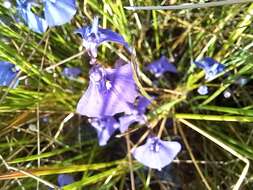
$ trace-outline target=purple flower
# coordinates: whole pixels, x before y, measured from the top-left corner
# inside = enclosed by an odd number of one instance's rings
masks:
[[[208,94],[208,87],[204,85],[202,85],[198,88],[197,92],[201,95],[205,95]]]
[[[65,174],[61,174],[59,175],[58,176],[58,184],[61,188],[62,187],[66,185],[70,184],[74,182],[74,180],[73,176]]]
[[[151,102],[151,101],[146,98],[146,97],[140,96],[142,97],[139,97],[137,105],[132,105],[132,113],[127,115],[122,116],[119,118],[120,128],[120,132],[122,133],[126,131],[129,127],[132,124],[136,122],[137,122],[142,125],[145,124],[146,120],[146,118],[145,113],[146,109]]]
[[[79,74],[80,76],[81,71],[80,68],[74,67],[65,67],[62,73],[63,75],[63,76],[67,77],[71,79],[76,78]]]
[[[133,74],[130,63],[122,66],[115,69],[106,69],[101,66],[97,65],[93,66],[90,71],[90,80],[88,88],[85,92],[82,97],[79,101],[77,107],[77,113],[90,117],[95,117],[99,118],[107,116],[112,116],[118,113],[122,113],[123,112],[128,113],[132,113],[132,108],[130,104],[134,102],[136,98],[139,94],[134,80],[133,78]]]
[[[76,30],[75,33],[80,34],[83,40],[83,45],[88,52],[91,57],[96,58],[97,56],[97,47],[103,43],[108,41],[118,43],[122,45],[131,53],[132,53],[132,49],[131,48],[121,35],[108,29],[99,28],[98,25],[98,17],[95,17],[93,21],[92,26],[86,26],[82,28]]]
[[[90,124],[96,129],[99,143],[100,146],[102,146],[106,145],[108,140],[109,140],[111,136],[119,126],[118,122],[112,117],[106,117],[101,119],[99,118],[95,118],[89,119]]]
[[[154,61],[146,67],[148,71],[152,72],[151,73],[155,75],[155,77],[159,77],[165,73],[166,72],[178,73],[177,72],[177,70],[175,66],[169,62],[169,60],[164,56],[163,56],[159,59]]]
[[[17,67],[13,64],[8,62],[0,61],[0,86],[7,86],[11,85],[12,81],[16,78],[18,72]],[[15,84],[15,85],[12,86],[15,87],[18,85],[19,81],[18,79]]]
[[[75,0],[44,0],[42,1],[44,6],[44,14],[45,18],[39,16],[32,12],[32,6],[34,6],[41,7],[40,3],[36,3],[35,0],[17,0],[17,9],[19,14],[22,18],[24,22],[29,28],[35,32],[39,33],[43,33],[47,30],[48,26],[50,27],[64,24],[68,22],[69,22],[76,12]]]
[[[142,164],[151,168],[160,170],[164,167],[171,163],[181,149],[181,145],[177,142],[173,141],[165,141],[161,140],[157,137],[149,137],[144,145],[138,147],[132,150],[133,157]]]
[[[195,61],[196,66],[204,70],[205,72],[205,79],[208,81],[213,80],[216,76],[217,75],[222,72],[224,71],[225,67],[225,66],[220,63],[209,57],[207,57],[203,58],[203,59],[199,61]]]

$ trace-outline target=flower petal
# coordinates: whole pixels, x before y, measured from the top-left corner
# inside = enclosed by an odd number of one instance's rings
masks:
[[[149,167],[152,168],[160,170],[167,165],[171,163],[181,149],[181,145],[177,142],[169,141],[171,142],[165,141],[163,141],[156,137],[149,137],[144,145],[138,147],[132,150],[132,155],[133,153],[134,158],[144,165]]]
[[[139,114],[144,114],[145,113],[147,108],[151,103],[151,101],[145,97],[144,96],[140,96],[138,102],[137,106],[137,110]]]
[[[118,43],[124,46],[129,52],[130,53],[132,53],[132,49],[120,34],[117,33],[112,31],[113,30],[99,28],[98,31],[99,36],[100,34],[100,43],[107,42],[107,41],[112,42]]]
[[[132,49],[120,34],[117,33],[112,31],[112,30],[100,28],[98,26],[98,17],[95,17],[93,21],[92,26],[87,26],[80,28],[75,31],[75,33],[81,35],[81,36],[83,39],[83,45],[91,56],[93,57],[97,57],[97,47],[103,43],[106,42],[113,42],[118,43],[122,45],[131,53],[132,53]]]
[[[61,25],[66,23],[70,21],[75,14],[76,12],[76,5],[75,0],[53,0],[55,1],[49,0],[45,0],[44,3],[44,12],[45,18],[47,22],[50,27],[55,26]]]
[[[58,176],[58,184],[61,188],[62,187],[66,185],[70,184],[74,182],[74,180],[73,176],[65,174],[61,174],[59,175]]]
[[[125,115],[119,118],[120,128],[120,132],[123,133],[128,129],[130,125],[136,122],[138,122],[140,124],[144,124],[146,120],[145,116],[143,115],[137,115],[133,114],[131,115]]]
[[[32,2],[24,1],[18,1],[18,5],[17,9],[19,14],[22,18],[24,22],[29,28],[35,32],[40,33],[44,33],[46,30],[48,26],[45,20],[42,18],[38,16],[31,11]]]
[[[212,80],[220,73],[224,71],[225,67],[224,65],[220,63],[209,57],[206,57],[198,61],[193,62],[197,65],[196,66],[204,70],[205,72],[205,79],[208,81]]]
[[[94,128],[96,129],[99,143],[100,146],[102,146],[106,145],[111,136],[119,126],[118,122],[112,117],[104,117],[106,118],[98,119],[100,118],[95,118],[89,119],[89,121]]]
[[[15,79],[18,72],[15,69],[15,65],[8,62],[6,62],[0,61],[0,86],[7,86],[11,85],[12,81]],[[13,84],[13,88],[14,88],[18,85],[19,81],[18,78],[16,82],[14,86]]]

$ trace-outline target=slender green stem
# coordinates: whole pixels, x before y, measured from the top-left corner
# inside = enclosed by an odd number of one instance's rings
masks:
[[[179,119],[184,119],[201,120],[219,121],[226,121],[243,122],[253,122],[253,117],[241,116],[232,116],[216,115],[212,115],[194,114],[180,113],[176,113],[174,116],[174,118]]]
[[[223,0],[225,1],[208,2],[206,3],[190,4],[173,5],[169,6],[125,6],[124,8],[128,10],[134,11],[141,10],[173,10],[190,9],[203,8],[214,7],[228,5],[236,4],[245,3],[253,2],[253,0]]]

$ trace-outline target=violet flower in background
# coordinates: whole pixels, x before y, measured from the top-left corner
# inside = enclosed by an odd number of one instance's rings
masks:
[[[208,94],[208,87],[204,85],[201,85],[197,90],[197,91],[200,95],[204,95]]]
[[[58,176],[58,180],[57,178],[58,184],[61,188],[62,187],[69,184],[73,183],[75,181],[73,177],[73,176],[66,174],[61,174],[59,175]]]
[[[33,0],[17,0],[17,10],[19,14],[22,18],[24,23],[33,31],[38,33],[42,33],[46,31],[48,27],[56,26],[64,24],[70,21],[75,14],[76,13],[76,9],[75,0],[45,0],[41,1],[44,3],[37,3]],[[45,18],[39,16],[32,12],[32,6],[36,6],[38,7],[43,6],[43,9]]]
[[[92,26],[86,26],[82,28],[77,29],[75,32],[75,33],[80,34],[83,40],[83,45],[88,52],[88,53],[91,57],[96,58],[97,56],[97,47],[103,43],[106,42],[113,42],[118,43],[122,45],[131,53],[132,53],[132,49],[131,48],[121,35],[108,29],[99,28],[98,25],[99,25],[99,21],[98,17],[95,17],[93,21]]]
[[[154,61],[147,66],[146,69],[158,78],[159,77],[165,73],[166,72],[178,73],[177,72],[177,70],[175,66],[169,62],[169,60],[164,56],[163,56],[159,59]]]
[[[205,79],[208,81],[212,80],[220,73],[224,71],[225,67],[224,65],[220,63],[209,57],[206,57],[198,61],[193,62],[197,65],[196,66],[204,70],[205,72]]]
[[[157,137],[148,137],[148,138],[145,144],[138,147],[132,150],[133,157],[138,161],[144,165],[151,168],[160,170],[164,167],[170,164],[177,155],[181,149],[181,147],[180,143],[173,141],[165,141],[161,140]]]
[[[90,78],[89,86],[79,101],[77,107],[77,113],[90,117],[94,117],[101,118],[107,116],[112,116],[118,113],[132,113],[132,108],[130,103],[134,103],[135,99],[139,94],[135,82],[133,78],[133,74],[132,69],[130,63],[122,66],[115,69],[106,69],[99,65],[93,66],[89,72]]]
[[[117,121],[112,117],[107,117],[103,118],[93,118],[89,119],[89,123],[96,129],[97,133],[98,141],[99,141],[99,145],[102,146],[106,145],[111,136],[115,131],[115,130],[119,128],[119,125]]]
[[[11,85],[12,81],[16,78],[18,72],[17,67],[13,64],[8,62],[2,61],[0,61],[0,86],[7,86]],[[18,78],[16,82],[13,86],[14,89],[18,84],[19,82]]]
[[[77,78],[81,73],[81,69],[77,67],[65,67],[63,70],[62,75],[70,79]]]
[[[140,96],[138,100],[138,102],[136,106],[132,105],[132,113],[130,114],[125,115],[120,117],[119,119],[120,127],[120,132],[123,133],[128,129],[130,125],[136,122],[137,122],[141,125],[145,124],[146,120],[147,120],[145,114],[147,108],[151,103],[152,102],[145,97],[141,96]]]

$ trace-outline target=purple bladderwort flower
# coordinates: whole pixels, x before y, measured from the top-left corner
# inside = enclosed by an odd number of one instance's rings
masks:
[[[163,56],[159,59],[154,61],[147,66],[146,69],[149,71],[158,78],[159,77],[165,73],[166,72],[178,73],[177,72],[177,70],[175,66],[169,62],[169,60],[164,56]]]
[[[117,121],[112,117],[106,117],[102,118],[93,118],[89,119],[89,123],[96,129],[97,133],[98,141],[99,141],[99,145],[102,146],[106,145],[111,136],[115,131],[115,130],[119,128],[119,125]]]
[[[8,62],[2,61],[0,61],[0,86],[8,86],[12,84],[12,82],[16,77],[19,69],[13,64]],[[16,82],[13,86],[14,89],[18,84],[19,82],[18,78]]]
[[[204,95],[208,94],[208,87],[205,85],[201,85],[197,90],[197,91],[200,95]]]
[[[149,100],[145,97],[141,96],[142,97],[139,97],[137,105],[132,105],[132,113],[127,115],[122,116],[119,118],[120,128],[120,132],[122,133],[126,131],[129,127],[132,124],[136,122],[137,122],[142,125],[145,124],[146,120],[145,112],[148,106],[150,105],[151,101]]]
[[[139,94],[134,80],[133,75],[132,69],[130,63],[114,69],[106,69],[99,65],[94,65],[89,72],[90,78],[89,86],[79,101],[77,107],[77,113],[90,117],[94,117],[101,118],[107,116],[112,116],[116,114],[125,112],[126,114],[132,112],[132,108],[130,104],[134,102],[136,98]]]
[[[181,149],[181,147],[180,143],[173,141],[165,141],[161,140],[157,137],[148,137],[148,138],[145,144],[133,149],[132,150],[133,157],[142,164],[151,168],[160,170],[164,167],[170,164],[179,152]]]
[[[58,180],[57,178],[58,184],[61,188],[62,187],[69,184],[73,183],[75,181],[73,177],[73,176],[65,174],[61,174],[59,175],[58,176]]]
[[[70,21],[75,14],[76,12],[76,5],[75,0],[42,0],[43,4],[44,16],[44,18],[37,15],[33,12],[32,11],[32,6],[35,6],[40,7],[41,5],[34,0],[17,0],[17,9],[24,22],[29,28],[35,32],[39,33],[43,33],[47,30],[48,26],[51,27],[61,25],[66,23]]]
[[[82,74],[81,73],[81,72],[80,68],[76,67],[65,67],[62,73],[62,75],[68,78],[72,79],[78,77],[78,75]]]
[[[220,63],[209,57],[206,57],[198,61],[194,61],[194,62],[196,65],[198,67],[204,70],[205,72],[205,79],[208,81],[212,80],[220,73],[224,71],[225,67],[224,65]]]
[[[98,25],[99,25],[99,21],[98,17],[95,17],[93,21],[92,26],[86,26],[82,28],[76,30],[75,33],[80,34],[83,40],[83,45],[87,51],[89,55],[93,58],[96,58],[97,56],[97,47],[103,43],[106,42],[113,42],[118,43],[122,45],[131,53],[132,53],[132,49],[131,48],[121,35],[108,29],[99,28]]]

